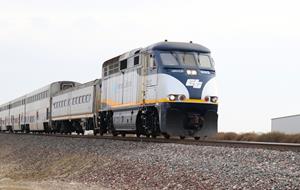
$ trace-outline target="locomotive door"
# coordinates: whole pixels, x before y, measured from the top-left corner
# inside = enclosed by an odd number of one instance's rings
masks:
[[[10,126],[13,130],[14,127],[15,119],[14,115],[11,115],[10,124]]]
[[[19,114],[18,123],[19,131],[21,128],[21,114]]]
[[[73,101],[72,103],[73,97],[75,97],[72,92],[70,93],[68,93],[66,99],[67,97],[67,103],[66,110],[65,110],[67,115],[71,115],[72,113],[72,105]]]
[[[144,88],[145,86],[144,93],[144,98],[143,98],[145,102],[155,102],[156,100],[156,95],[157,79],[157,66],[154,60],[154,58],[152,54],[147,54],[144,54],[144,62],[143,66],[144,70]]]

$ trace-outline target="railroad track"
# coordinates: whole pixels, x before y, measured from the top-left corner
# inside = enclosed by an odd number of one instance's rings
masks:
[[[21,133],[0,133],[0,134],[15,135],[26,135],[43,136],[47,137],[68,138],[74,138],[97,139],[104,139],[108,140],[127,141],[140,142],[159,143],[165,143],[182,144],[186,145],[209,146],[227,147],[240,148],[253,148],[266,149],[284,151],[289,151],[300,152],[300,143],[285,143],[265,142],[238,141],[216,140],[205,140],[183,139],[185,140],[174,138],[166,139],[162,137],[153,138],[141,137],[138,138],[133,136],[122,137],[120,136],[109,136],[103,135],[105,136],[83,135],[78,135],[48,134],[40,133],[42,134],[37,134],[27,133],[29,134]]]

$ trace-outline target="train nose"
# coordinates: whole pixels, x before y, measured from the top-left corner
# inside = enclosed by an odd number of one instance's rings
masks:
[[[182,136],[180,135],[186,136],[201,137],[201,138],[205,137],[209,137],[213,135],[217,132],[217,121],[218,117],[217,110],[217,105],[211,104],[202,104],[200,107],[199,104],[181,103],[170,103],[165,105],[166,110],[165,114],[166,118],[165,122],[166,123],[162,122],[162,132],[169,134],[172,136]],[[163,118],[165,117],[160,117]]]
[[[188,113],[187,117],[187,121],[186,128],[189,129],[201,129],[203,126],[205,118],[202,116],[200,115],[202,114],[192,113]]]

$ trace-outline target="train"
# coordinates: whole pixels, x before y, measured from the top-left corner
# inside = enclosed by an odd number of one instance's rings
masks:
[[[162,41],[143,48],[137,48],[107,60],[102,65],[102,74],[101,78],[83,84],[72,81],[58,81],[4,104],[0,106],[0,131],[31,133],[57,133],[70,134],[74,132],[78,134],[84,134],[85,130],[93,130],[94,135],[110,134],[114,136],[130,134],[134,134],[138,137],[142,136],[153,137],[162,136],[166,138],[177,136],[181,138],[192,137],[197,139],[210,137],[218,132],[218,97],[215,66],[210,50],[202,45],[191,42],[174,42]]]

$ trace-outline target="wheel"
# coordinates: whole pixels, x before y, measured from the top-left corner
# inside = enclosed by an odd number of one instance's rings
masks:
[[[169,139],[170,137],[171,136],[165,133],[163,135],[165,139]]]
[[[142,134],[143,135],[149,138],[151,136],[156,136],[160,134],[159,123],[159,116],[157,111],[156,108],[146,107],[141,110],[140,110],[138,115],[137,116],[137,126],[136,133]]]
[[[97,135],[97,131],[95,130],[93,130],[93,135],[96,136]]]
[[[185,136],[180,136],[181,141],[182,140],[185,139]]]
[[[199,140],[201,138],[199,137],[194,137],[195,140]]]
[[[113,113],[111,112],[109,112],[107,118],[107,126],[108,132],[112,134],[114,137],[118,136],[118,131],[117,133],[114,127],[113,120]]]
[[[60,134],[63,135],[65,133],[65,129],[64,125],[61,125],[59,129]]]
[[[97,133],[99,133],[101,137],[102,136],[107,132],[107,131],[100,128],[98,131],[97,129]]]
[[[114,132],[112,132],[112,134],[114,137],[118,136],[118,133]]]

